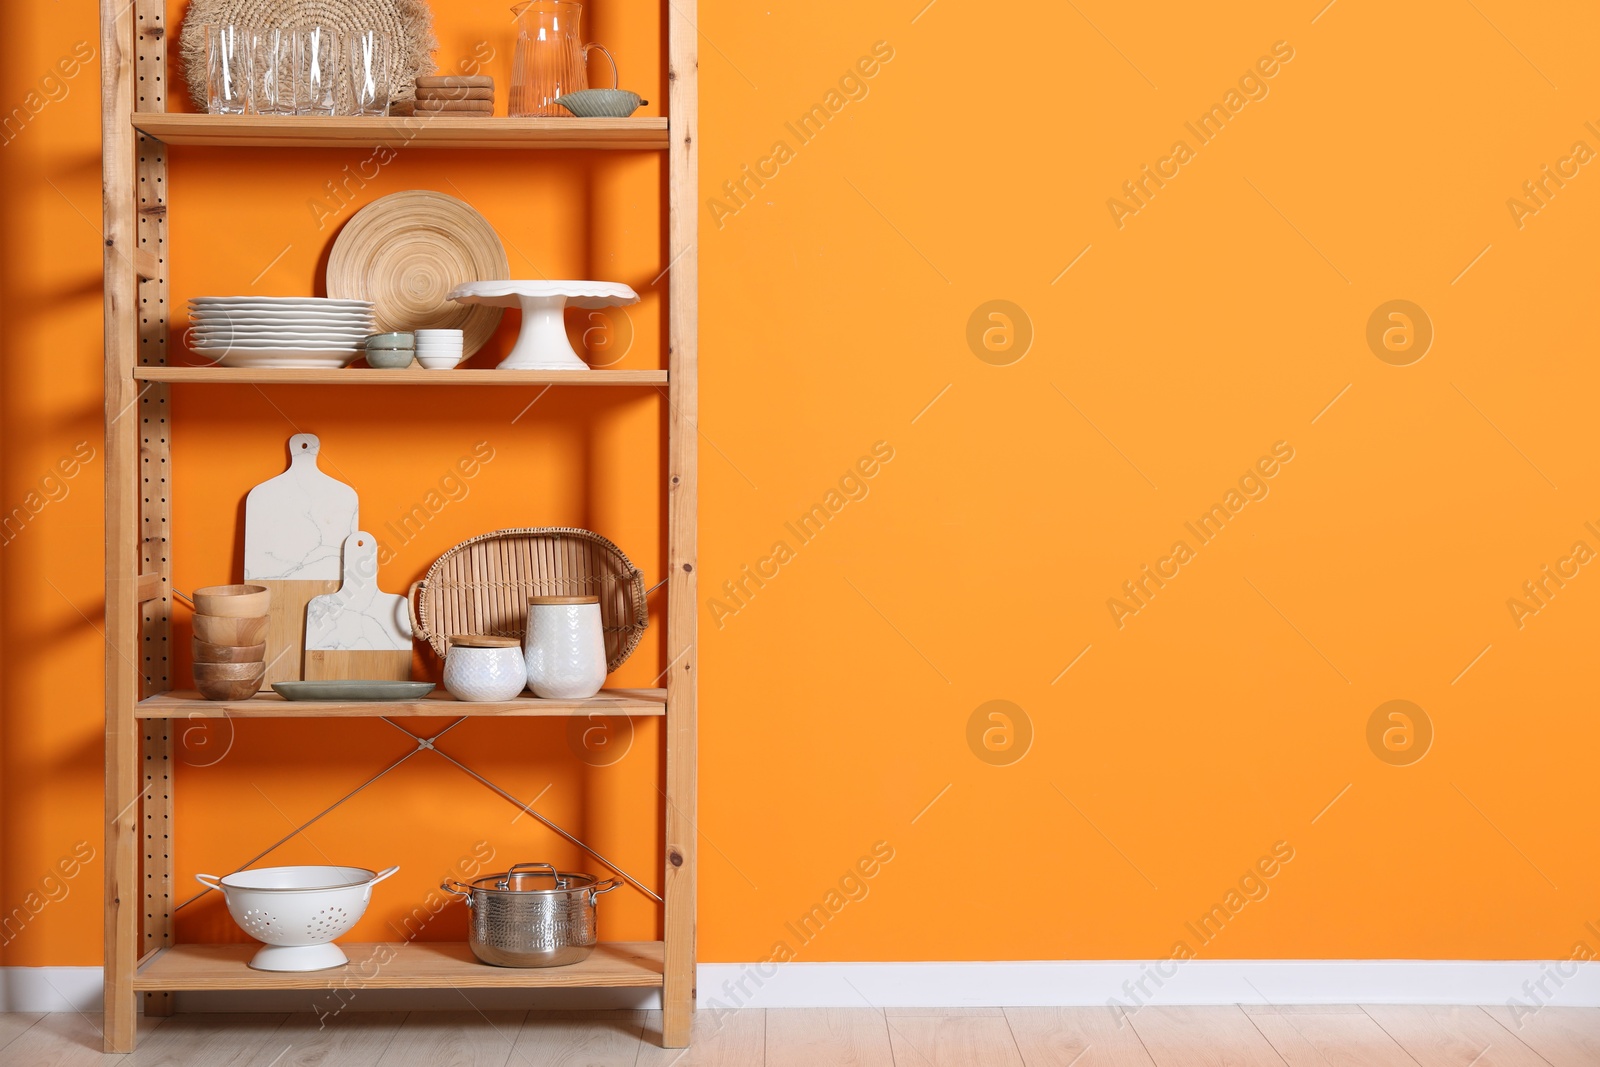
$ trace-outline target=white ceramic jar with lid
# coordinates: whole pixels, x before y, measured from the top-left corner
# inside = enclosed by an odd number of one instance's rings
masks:
[[[521,694],[527,683],[524,658],[515,638],[478,635],[458,635],[450,638],[445,661],[443,683],[447,691],[458,700],[472,702],[490,702],[511,700]]]
[[[529,598],[529,611],[524,646],[527,683],[536,696],[548,699],[586,699],[595,695],[604,683],[607,671],[607,661],[598,596],[543,596]]]

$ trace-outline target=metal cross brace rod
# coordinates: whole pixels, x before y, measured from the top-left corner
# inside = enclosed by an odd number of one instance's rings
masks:
[[[409,759],[428,748],[443,735],[467,720],[465,716],[451,723],[430,738],[422,739],[408,733],[418,742],[416,747],[399,758],[267,848],[236,868],[233,873],[247,869],[279,847],[300,834],[321,819]],[[179,903],[174,911],[179,910],[213,890],[208,887]]]
[[[418,741],[418,749],[427,748],[540,822],[554,833],[580,848],[631,885],[658,903],[665,903],[660,896],[584,842],[533,808],[532,801],[526,804],[490,780],[436,747],[433,743],[438,737],[423,739],[387,717],[382,717],[385,722]]]
[[[336,809],[375,782],[414,756],[424,751],[434,752],[527,813],[557,834],[587,852],[602,864],[658,903],[663,903],[662,898],[572,834],[488,779],[437,748],[435,744],[443,735],[466,721],[466,717],[459,718],[430,737],[420,737],[386,717],[382,720],[399,730],[416,743],[416,747],[403,755],[258,854],[237,867],[233,873],[247,869]],[[194,894],[177,905],[174,912],[182,909],[212,891],[209,887]]]

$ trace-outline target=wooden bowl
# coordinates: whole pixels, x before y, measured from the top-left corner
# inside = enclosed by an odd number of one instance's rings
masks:
[[[215,645],[249,646],[264,642],[268,633],[269,617],[265,614],[255,617],[230,617],[197,613],[192,617],[194,638],[199,641]]]
[[[248,700],[259,691],[265,675],[265,664],[261,662],[249,663],[195,663],[192,667],[197,690],[208,700]]]
[[[243,646],[205,642],[196,637],[192,639],[192,658],[194,663],[257,663],[264,662],[266,642]]]
[[[192,593],[192,600],[197,613],[225,617],[258,617],[267,614],[271,593],[267,587],[259,585],[236,584],[199,588]]]

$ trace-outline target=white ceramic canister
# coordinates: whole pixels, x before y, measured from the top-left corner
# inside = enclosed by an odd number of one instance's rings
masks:
[[[508,701],[522,693],[527,681],[524,659],[515,638],[475,635],[462,635],[450,637],[445,660],[443,682],[447,691],[458,700],[472,702]]]
[[[607,672],[607,661],[598,596],[531,597],[524,647],[528,685],[536,696],[549,699],[584,699],[594,696],[603,685]]]

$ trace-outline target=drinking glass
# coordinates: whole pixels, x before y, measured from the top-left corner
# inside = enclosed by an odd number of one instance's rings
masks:
[[[231,23],[206,26],[207,61],[208,112],[215,114],[244,114],[247,109],[249,89],[249,34],[241,27]]]
[[[351,115],[385,115],[388,109],[389,97],[387,37],[383,30],[363,29],[348,37],[346,44],[346,68],[349,81]]]
[[[250,64],[251,99],[256,113],[266,115],[292,115],[296,111],[294,62],[294,34],[290,29],[279,27],[268,27],[253,31],[251,37]]]
[[[296,27],[294,31],[294,62],[296,113],[304,115],[333,115],[335,111],[338,48],[336,32],[329,26],[309,24]]]

